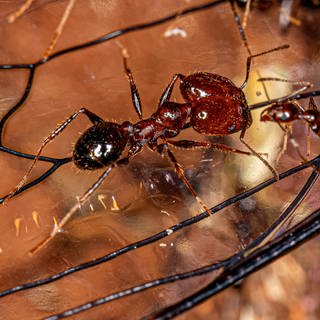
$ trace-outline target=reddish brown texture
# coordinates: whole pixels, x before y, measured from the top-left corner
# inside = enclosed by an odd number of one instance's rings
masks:
[[[246,99],[241,89],[235,86],[232,81],[220,75],[204,72],[200,73],[192,74],[183,79],[180,85],[181,94],[187,102],[191,102],[191,126],[198,132],[205,135],[212,135],[221,136],[231,134],[250,126],[252,120]]]
[[[276,122],[280,124],[292,124],[296,120],[304,120],[310,128],[315,134],[319,136],[320,132],[320,114],[319,109],[312,98],[310,98],[308,109],[304,109],[299,103],[295,101],[280,103],[276,103],[267,108],[262,112],[260,117],[261,121],[272,121]]]
[[[159,231],[198,212],[198,208],[167,162],[148,151],[137,156],[127,169],[121,168],[113,173],[99,192],[90,199],[93,210],[86,205],[51,245],[38,255],[30,257],[27,252],[52,229],[53,216],[61,217],[84,191],[96,180],[98,173],[80,172],[71,164],[59,170],[43,183],[14,199],[5,207],[0,207],[1,287],[3,289],[52,274],[106,253]],[[307,171],[277,184],[214,217],[147,247],[140,249],[102,266],[80,273],[43,287],[1,299],[0,318],[8,320],[25,319],[38,319],[124,288],[166,275],[189,270],[229,256],[265,229],[293,198],[306,177]],[[113,41],[56,60],[38,69],[31,95],[23,107],[7,124],[4,138],[5,144],[21,151],[36,152],[44,137],[68,116],[84,105],[107,121],[121,122],[129,118],[134,123],[138,120],[132,106],[127,80],[124,76],[120,50]],[[244,78],[246,53],[242,46],[229,6],[225,6],[180,19],[172,24],[186,29],[188,36],[165,38],[163,34],[168,25],[129,35],[119,39],[128,49],[130,66],[133,70],[143,103],[143,115],[148,118],[154,111],[162,91],[174,73],[179,72],[187,75],[202,71],[224,75],[239,85]],[[319,319],[319,240],[315,239],[297,251],[285,265],[280,261],[245,281],[242,286],[228,290],[177,319],[282,319]],[[269,64],[271,69],[280,64],[287,70],[291,79],[303,78],[319,85],[319,38],[317,10],[300,9],[301,27],[290,26],[287,37],[280,34],[278,21],[280,8],[276,4],[267,12],[251,11],[247,28],[249,43],[254,53],[288,42],[292,48],[275,56],[265,56],[254,63],[253,70],[262,69],[264,77],[269,75],[265,67]],[[109,31],[138,22],[151,20],[199,1],[145,1],[77,1],[57,49],[80,43]],[[3,16],[23,1],[1,2],[1,19],[0,35],[1,39],[0,62],[32,62],[40,58],[48,44],[67,1],[37,1],[36,9],[9,26]],[[225,158],[219,152],[214,154],[174,150],[178,158],[183,163],[192,182],[200,189],[203,199],[210,207],[246,188],[239,182],[238,177],[243,169],[238,162],[242,156]],[[72,319],[128,319],[128,313],[134,319],[179,300],[196,290],[217,275],[213,274],[203,278],[181,282],[142,293],[78,315]],[[21,95],[25,81],[25,71],[0,72],[1,116]],[[31,161],[0,153],[1,193],[4,194],[19,182]],[[58,156],[71,155],[73,144],[89,125],[82,117],[46,149],[45,155]],[[301,161],[290,147],[277,166],[280,171],[296,165]],[[318,204],[319,187],[317,183],[299,214],[307,213]],[[305,125],[295,123],[295,137],[303,146],[305,142]],[[184,134],[184,139],[199,139],[199,135],[188,129]],[[318,136],[312,135],[313,152],[318,153],[319,147]],[[121,211],[112,211],[111,195],[115,196]],[[34,210],[39,213],[40,227],[35,226],[31,214]],[[14,223],[15,218],[22,218],[20,232],[17,236]],[[38,163],[35,175],[44,171],[48,166]],[[97,197],[104,194],[106,210]],[[252,139],[257,131],[249,129],[248,139]],[[172,101],[180,99],[180,93],[175,91]],[[228,142],[237,145],[237,137]]]

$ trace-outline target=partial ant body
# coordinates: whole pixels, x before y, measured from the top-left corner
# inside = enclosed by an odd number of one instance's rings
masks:
[[[320,113],[319,109],[315,103],[313,98],[311,97],[309,101],[308,109],[304,109],[296,100],[290,100],[292,101],[274,103],[269,107],[264,110],[261,114],[261,121],[272,121],[277,123],[286,134],[287,137],[288,133],[288,126],[292,124],[293,121],[297,120],[301,120],[305,121],[308,126],[309,133],[308,134],[308,156],[310,153],[310,128],[316,135],[320,136]],[[297,151],[300,157],[305,161],[307,161],[300,151],[297,143],[292,138],[290,139]],[[283,149],[284,151],[286,148],[286,144],[285,142]]]
[[[296,120],[304,120],[308,125],[313,132],[319,136],[320,136],[320,112],[312,97],[311,96],[309,103],[309,107],[305,110],[296,100],[285,102],[275,103],[270,106],[264,110],[261,114],[261,121],[272,121],[276,122],[281,125],[282,124],[286,125],[291,123]]]
[[[200,72],[186,76],[176,73],[161,96],[156,112],[146,119],[142,119],[142,109],[138,91],[131,72],[127,64],[127,58],[124,51],[123,58],[125,72],[129,80],[133,105],[140,120],[136,124],[126,121],[121,124],[105,121],[87,109],[83,108],[76,112],[57,128],[45,139],[29,169],[19,184],[9,194],[6,198],[7,200],[19,191],[26,181],[37,160],[45,146],[64,130],[79,114],[85,114],[94,125],[86,130],[76,143],[72,159],[78,168],[86,170],[93,170],[101,168],[107,168],[97,181],[79,200],[78,204],[74,206],[54,228],[49,238],[32,250],[34,252],[54,237],[76,211],[100,185],[112,169],[117,166],[127,164],[129,160],[139,153],[145,145],[162,155],[166,154],[174,166],[177,173],[197,200],[204,211],[209,211],[185,177],[183,168],[178,162],[169,148],[170,145],[186,149],[195,148],[205,148],[256,156],[277,176],[275,169],[244,141],[245,132],[252,122],[250,111],[244,94],[242,90],[246,84],[249,76],[251,61],[255,57],[289,47],[285,45],[258,54],[249,56],[247,60],[247,68],[245,80],[241,86],[237,87],[231,80],[216,74]],[[251,152],[246,152],[223,145],[202,141],[183,140],[175,141],[169,139],[175,137],[183,130],[190,127],[204,135],[224,136],[241,131],[240,140]],[[169,101],[175,82],[180,79],[180,91],[185,103],[178,103]],[[129,148],[127,154],[122,156],[125,148]]]

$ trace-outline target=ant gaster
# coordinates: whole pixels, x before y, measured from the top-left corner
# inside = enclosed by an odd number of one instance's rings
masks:
[[[187,149],[194,148],[205,148],[256,156],[277,176],[276,170],[244,141],[245,132],[252,122],[250,111],[244,94],[242,90],[245,86],[248,80],[251,62],[252,58],[290,47],[285,45],[254,55],[250,55],[247,59],[247,67],[245,80],[241,86],[237,87],[231,80],[216,74],[200,72],[186,76],[176,73],[161,96],[156,112],[146,119],[142,119],[142,109],[138,91],[131,72],[127,64],[127,55],[123,49],[123,56],[124,68],[130,84],[133,105],[140,120],[136,124],[126,121],[121,124],[113,122],[106,122],[98,116],[85,108],[81,108],[56,129],[45,139],[29,169],[19,184],[10,193],[7,198],[8,199],[23,186],[44,147],[58,135],[80,114],[85,114],[94,125],[82,134],[75,145],[73,153],[73,161],[79,169],[92,170],[108,167],[100,177],[69,211],[59,223],[55,225],[49,237],[31,251],[34,252],[51,240],[61,229],[70,218],[99,186],[114,167],[128,163],[129,159],[138,154],[144,145],[162,155],[166,153],[169,159],[173,163],[177,173],[197,200],[203,210],[210,214],[210,210],[205,206],[186,178],[182,167],[169,149],[169,145]],[[213,143],[206,141],[178,140],[180,141],[167,140],[178,135],[181,130],[191,127],[200,134],[222,136],[241,131],[240,140],[251,152],[243,151],[220,144]],[[169,101],[175,82],[180,79],[180,91],[186,103],[178,103]],[[130,148],[127,155],[121,158],[122,154],[126,147]],[[158,144],[160,138],[163,142]]]

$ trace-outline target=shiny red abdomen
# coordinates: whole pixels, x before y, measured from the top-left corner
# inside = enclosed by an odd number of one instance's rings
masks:
[[[216,74],[202,72],[190,75],[184,78],[180,84],[181,93],[184,99],[191,104],[192,111],[190,121],[193,128],[199,133],[207,135],[217,135],[221,136],[237,132],[251,125],[252,121],[246,99],[243,93],[231,80]]]

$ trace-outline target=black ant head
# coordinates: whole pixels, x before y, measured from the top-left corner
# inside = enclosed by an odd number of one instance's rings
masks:
[[[84,132],[78,140],[75,146],[73,154],[73,160],[77,167],[81,169],[93,170],[105,167],[113,162],[118,160],[126,145],[128,140],[128,133],[124,130],[122,126],[116,123],[108,122],[99,122]]]

